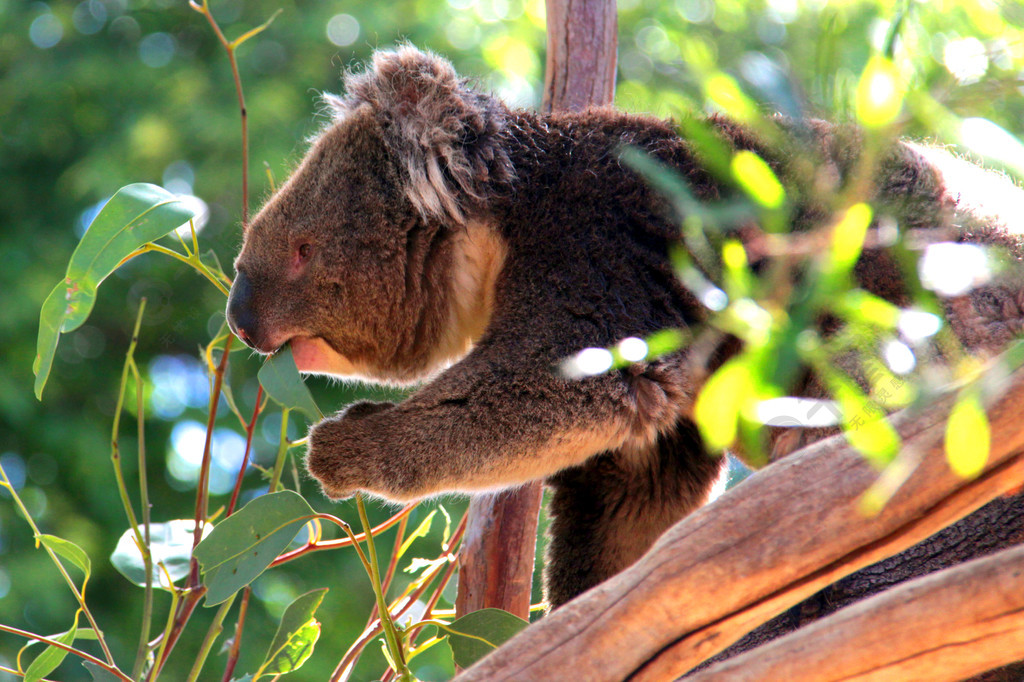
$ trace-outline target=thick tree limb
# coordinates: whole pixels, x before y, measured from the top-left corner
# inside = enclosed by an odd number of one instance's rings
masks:
[[[921,464],[880,515],[868,520],[857,510],[861,496],[876,478],[876,472],[839,437],[818,443],[755,474],[748,481],[670,529],[637,564],[536,624],[460,676],[460,680],[628,679],[671,680],[736,641],[745,633],[840,578],[918,542],[1024,482],[1024,369],[1011,374],[1005,391],[989,411],[993,447],[984,474],[969,482],[958,478],[946,466],[942,442],[944,424],[953,400],[949,395],[918,415],[898,414],[894,419],[907,447],[922,453]]]
[[[762,647],[727,660],[686,678],[688,682],[786,680],[790,682],[835,682],[851,680],[902,680],[925,679],[935,682],[960,680],[1024,657],[1024,547],[1017,547],[914,580],[850,607]]]
[[[485,607],[501,608],[528,620],[537,530],[537,520],[542,494],[540,482],[496,495],[478,497],[471,501],[466,537],[460,552],[460,571],[456,610],[460,616]],[[590,105],[611,105],[614,93],[617,37],[616,0],[546,0],[548,48],[543,110],[578,110]]]

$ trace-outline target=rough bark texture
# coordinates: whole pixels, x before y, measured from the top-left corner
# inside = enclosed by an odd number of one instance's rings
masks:
[[[547,32],[547,56],[542,111],[547,112],[563,110],[578,111],[590,106],[611,104],[614,93],[616,65],[617,19],[615,0],[546,0]]]
[[[470,516],[460,555],[459,580],[456,609],[460,615],[488,607],[502,608],[524,619],[529,619],[533,568],[536,547],[537,521],[542,496],[540,484],[534,484],[521,489],[474,497],[471,501],[467,512]]]
[[[785,680],[789,682],[836,682],[850,680],[959,680],[1024,657],[1024,547],[1019,546],[914,580],[839,612],[765,646],[717,664],[685,679],[693,682]]]
[[[974,513],[906,551],[861,570],[825,588],[805,601],[758,628],[712,660],[722,660],[764,644],[857,602],[905,581],[983,556],[1024,541],[1024,493],[998,498]],[[1024,679],[1023,674],[1012,679]]]
[[[479,496],[470,503],[466,538],[460,552],[460,571],[456,610],[461,615],[486,607],[501,608],[528,619],[537,531],[537,520],[542,494],[541,483],[534,483],[518,489],[491,496]],[[616,0],[546,0],[548,48],[543,105],[543,111],[579,110],[591,105],[610,105],[614,94],[617,38]]]
[[[865,520],[858,503],[877,473],[839,437],[817,443],[769,467],[671,529],[636,565],[544,619],[460,676],[460,680],[622,679],[671,680],[737,641],[744,634],[838,580],[916,544],[996,498],[1016,491],[1024,482],[1024,426],[1019,419],[1024,407],[1024,370],[1015,371],[999,399],[989,409],[993,446],[985,472],[971,482],[959,479],[948,469],[943,452],[944,423],[953,399],[950,395],[916,416],[901,414],[894,418],[907,449],[922,453],[920,465],[880,515]],[[946,679],[941,664],[919,679]],[[939,610],[929,616],[939,623],[951,612]]]

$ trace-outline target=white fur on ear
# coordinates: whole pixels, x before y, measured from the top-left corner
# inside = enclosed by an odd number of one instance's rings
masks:
[[[499,100],[470,88],[456,73],[451,64],[442,57],[405,45],[391,51],[378,51],[366,72],[345,74],[346,97],[328,95],[323,98],[335,119],[341,119],[363,103],[371,105],[383,124],[387,143],[408,173],[407,197],[424,217],[465,224],[470,203],[481,203],[493,190],[488,189],[489,181],[510,180],[514,173],[502,140],[508,111]]]

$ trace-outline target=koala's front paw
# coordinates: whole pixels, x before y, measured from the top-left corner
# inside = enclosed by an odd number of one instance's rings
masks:
[[[379,487],[382,454],[380,447],[381,430],[366,423],[367,418],[393,408],[393,403],[358,402],[332,417],[325,419],[313,426],[309,434],[306,462],[306,468],[320,483],[325,494],[335,500],[346,499],[361,490],[375,491]]]

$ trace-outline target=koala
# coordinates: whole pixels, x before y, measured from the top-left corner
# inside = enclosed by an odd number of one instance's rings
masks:
[[[545,115],[513,108],[458,77],[449,62],[408,46],[376,53],[366,70],[345,75],[345,96],[326,96],[332,117],[292,176],[267,202],[245,231],[227,308],[228,324],[239,339],[263,354],[290,344],[300,371],[420,387],[401,404],[359,402],[311,427],[306,466],[330,498],[341,499],[361,491],[397,502],[453,491],[479,494],[542,479],[551,489],[545,596],[556,607],[629,566],[671,525],[705,502],[724,462],[707,452],[693,421],[694,401],[705,378],[741,347],[731,336],[696,358],[691,348],[600,375],[573,379],[558,371],[560,361],[587,347],[609,347],[624,338],[699,326],[709,313],[675,273],[668,253],[680,244],[680,218],[666,199],[620,159],[623,145],[635,146],[683,175],[699,201],[718,201],[736,192],[713,176],[694,147],[669,122],[603,108]],[[946,176],[966,175],[993,196],[1018,191],[1005,179],[979,181],[977,169],[939,151],[900,142],[884,155],[875,197],[905,228],[954,229],[955,238],[1000,243],[1021,259],[1020,235],[947,186]],[[1022,331],[1022,289],[994,286],[948,305],[967,341],[985,349]],[[819,177],[837,187],[858,161],[856,133],[817,122],[789,126],[807,158],[819,158]],[[898,266],[884,250],[866,251],[856,270],[862,287],[898,303],[909,301]],[[718,116],[708,121],[729,148],[756,150],[783,176],[790,159],[768,149],[752,134]],[[795,210],[792,229],[808,229],[829,218],[829,206],[810,197]]]

